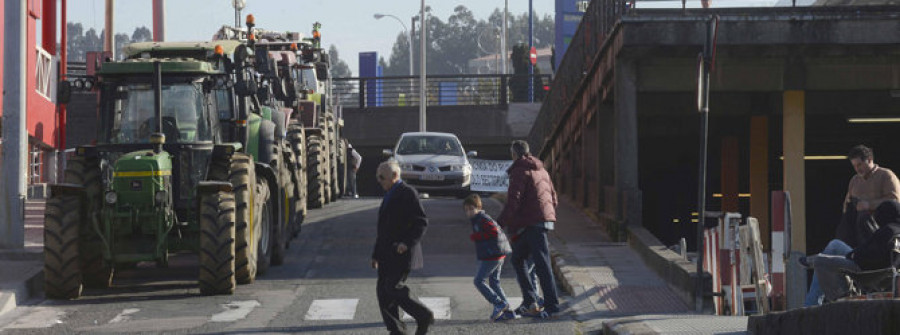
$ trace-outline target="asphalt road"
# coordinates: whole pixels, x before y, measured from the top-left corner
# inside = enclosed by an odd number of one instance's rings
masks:
[[[292,242],[284,265],[272,268],[253,284],[239,286],[234,296],[201,296],[196,286],[196,256],[180,255],[172,259],[170,268],[158,269],[149,265],[118,273],[111,289],[87,290],[84,297],[75,301],[36,300],[0,317],[0,334],[110,333],[210,333],[233,334],[262,333],[363,334],[386,334],[377,307],[375,292],[376,272],[369,267],[369,258],[374,241],[376,217],[381,198],[362,198],[353,200],[342,200],[311,212],[299,237]],[[578,325],[566,316],[556,320],[537,320],[526,318],[501,322],[487,321],[491,308],[473,286],[472,279],[477,267],[473,244],[468,238],[470,230],[459,199],[436,198],[423,200],[430,222],[423,244],[426,268],[413,272],[408,282],[415,293],[435,311],[437,321],[431,334],[576,334]],[[506,263],[503,272],[503,288],[516,306],[515,298],[521,296],[511,267]],[[410,334],[415,328],[415,321],[408,321]]]

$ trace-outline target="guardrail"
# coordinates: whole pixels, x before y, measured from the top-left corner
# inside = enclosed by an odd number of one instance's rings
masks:
[[[426,81],[427,106],[483,105],[505,105],[511,102],[528,102],[528,85],[529,75],[428,75]],[[333,94],[339,104],[349,108],[355,106],[359,108],[416,106],[420,105],[419,90],[419,76],[397,76],[393,77],[371,77],[333,78]],[[534,102],[540,103],[548,90],[551,79],[551,75],[534,75]]]

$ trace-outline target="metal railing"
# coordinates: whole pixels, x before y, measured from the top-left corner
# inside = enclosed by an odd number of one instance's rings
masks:
[[[505,105],[511,102],[528,102],[528,85],[529,75],[427,75],[426,89],[427,105],[432,106],[497,105]],[[397,76],[395,77],[375,77],[337,78],[333,79],[333,95],[341,106],[361,108],[418,106],[420,104],[419,91],[419,76]],[[540,103],[545,95],[551,80],[551,75],[534,75],[534,102]]]

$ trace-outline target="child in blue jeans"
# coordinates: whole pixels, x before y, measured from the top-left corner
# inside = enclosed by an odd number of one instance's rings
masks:
[[[463,204],[464,210],[472,225],[473,232],[470,236],[471,240],[475,242],[477,258],[480,262],[479,268],[474,280],[474,284],[487,301],[494,306],[490,318],[493,322],[515,314],[509,312],[510,306],[500,284],[500,276],[503,262],[507,254],[511,253],[511,248],[506,236],[497,223],[482,210],[482,203],[480,198],[477,194],[473,194],[464,199]]]

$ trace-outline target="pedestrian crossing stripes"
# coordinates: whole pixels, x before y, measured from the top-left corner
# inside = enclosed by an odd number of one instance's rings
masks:
[[[436,320],[447,320],[451,319],[451,305],[449,297],[422,297],[418,299],[432,311]],[[402,319],[405,321],[414,321],[412,317],[401,310]]]
[[[322,300],[314,300],[311,305],[305,316],[305,320],[353,320],[359,299],[324,299]]]

